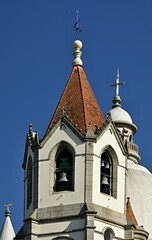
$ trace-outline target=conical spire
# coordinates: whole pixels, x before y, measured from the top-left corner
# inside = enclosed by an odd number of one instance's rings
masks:
[[[138,224],[133,211],[131,206],[130,199],[128,196],[127,201],[127,207],[126,211],[127,217],[131,220],[133,224],[138,225]]]
[[[72,72],[68,82],[64,90],[60,100],[54,114],[52,119],[48,127],[47,132],[48,133],[53,126],[58,120],[63,109],[65,113],[73,124],[77,126],[77,127],[83,134],[87,133],[88,127],[90,127],[90,125],[95,133],[96,129],[101,127],[105,121],[99,106],[94,95],[86,76],[84,71],[82,67],[81,53],[80,48],[81,50],[82,45],[81,41],[77,40],[74,43],[75,52],[74,53],[74,64]]]
[[[10,217],[11,213],[9,207],[12,205],[8,203],[9,204],[5,204],[6,208],[5,216],[5,220],[1,231],[0,240],[13,240],[14,236],[15,238],[15,233],[12,225]]]

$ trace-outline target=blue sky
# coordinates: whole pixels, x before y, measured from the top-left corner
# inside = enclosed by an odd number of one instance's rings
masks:
[[[73,52],[73,43],[75,36],[73,30],[73,26],[76,16],[76,10],[79,9],[81,22],[83,27],[83,31],[79,36],[83,43],[82,53],[83,67],[104,115],[108,112],[112,105],[112,101],[115,91],[109,84],[115,81],[117,68],[120,67],[120,79],[126,83],[120,90],[123,108],[129,112],[134,122],[138,127],[138,131],[133,141],[139,145],[142,159],[141,163],[152,171],[151,148],[151,140],[152,130],[151,126],[152,112],[152,6],[152,0],[96,0],[92,1],[72,0],[0,0],[0,108],[1,112],[0,127],[1,136],[0,140],[1,150],[0,161],[1,165],[0,170],[0,228],[4,220],[4,205],[7,201],[12,203],[11,211],[13,223],[16,233],[22,225],[23,217],[23,174],[22,165],[24,153],[26,134],[28,130],[28,125],[32,122],[34,130],[38,131],[40,139],[43,137],[61,94],[72,70]]]

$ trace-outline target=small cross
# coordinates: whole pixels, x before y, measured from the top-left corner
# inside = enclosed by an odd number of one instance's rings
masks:
[[[9,212],[11,210],[9,208],[13,205],[11,203],[7,203],[4,205],[6,208],[6,212]]]
[[[119,82],[119,69],[118,67],[117,72],[116,83],[109,85],[111,86],[115,86],[116,88],[116,96],[119,96],[119,87],[120,85],[124,85],[126,83],[124,82]]]

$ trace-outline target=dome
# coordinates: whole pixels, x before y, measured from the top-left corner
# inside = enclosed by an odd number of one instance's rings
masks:
[[[149,239],[152,239],[152,230],[151,226],[152,216],[152,210],[151,206],[152,200],[152,174],[144,167],[136,164],[132,162],[128,162],[128,168],[126,181],[127,187],[126,196],[131,198],[130,199],[133,211],[139,226],[143,226],[145,230],[149,232]]]
[[[133,123],[131,118],[129,114],[122,108],[118,106],[113,108],[108,112],[111,114],[111,117],[114,122],[124,122],[132,124]]]
[[[131,118],[129,114],[122,108],[121,103],[121,99],[119,93],[119,86],[125,84],[125,82],[119,82],[119,69],[117,69],[117,73],[116,82],[113,84],[110,85],[116,87],[116,92],[115,96],[113,100],[113,104],[112,108],[109,112],[113,121],[117,123],[122,123],[122,124],[126,123],[130,125],[130,124],[133,125],[132,119]]]

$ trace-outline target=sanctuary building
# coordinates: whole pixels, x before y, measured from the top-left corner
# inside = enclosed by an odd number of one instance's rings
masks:
[[[138,147],[133,140],[133,136],[136,134],[137,128],[133,122],[131,116],[121,107],[121,99],[119,95],[119,71],[117,74],[115,86],[117,86],[112,108],[104,117],[88,81],[82,66],[81,54],[82,42],[77,39],[74,43],[74,59],[72,72],[60,99],[53,116],[48,126],[44,137],[40,140],[37,132],[33,130],[32,125],[29,126],[29,131],[27,135],[24,159],[23,163],[24,175],[24,225],[13,239],[20,240],[113,240],[138,240],[143,240],[152,239],[152,175],[148,170],[139,164],[140,160]],[[2,234],[0,240],[12,240],[12,238],[5,239]]]

